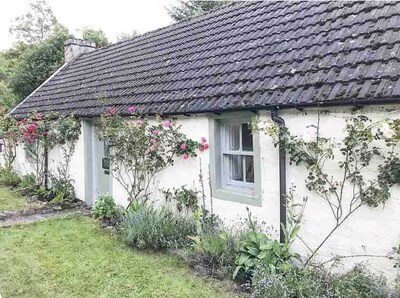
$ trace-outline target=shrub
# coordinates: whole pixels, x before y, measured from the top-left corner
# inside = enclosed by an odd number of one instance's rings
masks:
[[[176,189],[176,188],[164,190],[163,191],[165,198],[167,202],[174,202],[178,211],[181,212],[184,210],[193,212],[197,210],[198,206],[198,191],[189,189],[186,189],[184,185],[180,188]]]
[[[344,297],[367,298],[371,297],[378,298],[388,297],[389,291],[383,278],[372,274],[363,267],[358,265],[348,272],[342,275],[333,275],[320,268],[311,269],[310,267],[302,268],[290,267],[279,273],[275,274],[270,272],[269,268],[260,266],[255,270],[252,282],[253,297],[257,298],[266,297],[276,298],[285,297],[291,298],[304,297],[314,298],[321,297],[326,297],[339,298]]]
[[[283,269],[285,269],[292,260],[300,258],[298,254],[291,252],[290,248],[290,244],[295,237],[298,231],[298,227],[289,232],[291,233],[286,232],[285,243],[279,243],[279,241],[270,239],[264,232],[258,230],[258,228],[251,218],[251,214],[249,211],[248,216],[249,227],[242,241],[241,241],[238,254],[235,261],[236,265],[237,265],[233,274],[233,279],[241,271],[247,274],[252,275],[253,270],[257,267],[267,265],[266,267],[271,273],[275,273]]]
[[[370,297],[379,298],[385,298],[389,296],[389,291],[386,285],[386,281],[384,277],[375,275],[370,272],[363,266],[357,264],[353,269],[346,273],[342,275],[335,278],[332,283],[331,290],[332,294],[336,297],[355,297],[366,298]]]
[[[254,271],[254,275],[252,279],[252,283],[253,297],[258,298],[262,298],[267,297],[274,298],[289,297],[287,298],[308,297],[310,298],[315,297],[329,297],[327,290],[327,286],[324,280],[324,275],[319,272],[303,268],[290,267],[285,270],[285,272],[276,273],[272,273],[267,264],[257,267]]]
[[[0,171],[0,184],[1,184],[5,186],[13,187],[13,188],[18,186],[21,181],[21,179],[17,172],[16,172],[10,168],[2,168]]]
[[[128,211],[122,223],[122,228],[125,236],[130,243],[139,248],[148,248],[156,250],[173,249],[188,247],[191,243],[189,237],[195,235],[196,229],[195,221],[190,217],[180,214],[176,214],[166,208],[156,209],[151,206],[145,205],[135,211]]]
[[[58,179],[53,177],[51,180],[51,188],[50,186],[48,197],[52,198],[51,203],[55,204],[64,203],[68,203],[72,202],[76,200],[75,191],[71,179],[59,178]]]
[[[101,195],[96,201],[92,208],[92,213],[94,217],[103,220],[111,220],[117,213],[117,206],[112,196],[110,195]]]
[[[34,174],[29,174],[22,176],[20,183],[18,185],[18,190],[24,195],[30,195],[35,194],[36,190],[37,192],[38,187],[36,183],[36,178]]]
[[[230,231],[215,231],[213,232],[204,234],[200,236],[192,237],[193,244],[188,253],[187,260],[192,266],[196,265],[200,265],[206,269],[209,275],[213,276],[217,275],[221,277],[232,273],[235,263],[235,257],[239,242],[234,234]]]

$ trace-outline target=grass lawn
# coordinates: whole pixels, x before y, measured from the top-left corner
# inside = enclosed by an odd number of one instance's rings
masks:
[[[0,213],[1,211],[16,210],[22,210],[27,208],[28,204],[27,200],[16,191],[11,190],[7,187],[3,186],[0,186]]]
[[[30,225],[0,229],[0,293],[4,298],[13,297],[197,297],[236,297],[236,293],[228,292],[228,286],[221,282],[206,280],[194,276],[190,273],[188,268],[175,257],[161,254],[148,254],[136,251],[101,229],[96,221],[82,217],[75,217],[67,219],[56,219]]]

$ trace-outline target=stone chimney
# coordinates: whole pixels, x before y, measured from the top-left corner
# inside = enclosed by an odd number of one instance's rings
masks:
[[[85,40],[79,39],[69,39],[65,41],[64,46],[65,63],[71,62],[75,59],[81,54],[93,51],[97,48],[96,47],[94,43]]]

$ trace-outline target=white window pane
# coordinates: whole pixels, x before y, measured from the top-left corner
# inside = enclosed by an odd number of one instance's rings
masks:
[[[229,134],[229,150],[235,151],[240,149],[240,126],[238,125],[230,125]]]
[[[245,158],[246,182],[254,183],[254,161],[253,156],[246,156]]]
[[[239,181],[244,181],[243,174],[243,161],[242,159],[243,157],[239,155],[228,155],[227,157],[229,161],[229,166],[230,180]]]
[[[242,133],[242,150],[245,151],[253,151],[253,138],[251,134],[251,130],[248,124],[243,124],[241,125]]]

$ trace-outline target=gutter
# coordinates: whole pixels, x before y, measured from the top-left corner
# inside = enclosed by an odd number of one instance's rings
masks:
[[[279,175],[280,197],[280,242],[283,243],[285,242],[285,237],[284,230],[286,227],[286,187],[286,154],[285,149],[280,141],[279,146]],[[285,122],[283,118],[278,115],[278,110],[271,110],[271,120],[275,122],[279,126],[280,130],[279,135],[281,132],[281,128],[285,128]],[[280,134],[279,137],[280,139]]]

